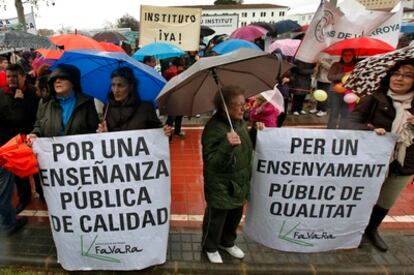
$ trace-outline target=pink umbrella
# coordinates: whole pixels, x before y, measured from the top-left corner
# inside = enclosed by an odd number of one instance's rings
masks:
[[[230,36],[229,38],[238,39],[243,39],[249,41],[254,41],[255,39],[264,35],[268,32],[267,30],[261,27],[254,25],[247,25],[249,26],[240,27],[233,32]]]
[[[297,39],[282,39],[274,41],[267,50],[268,54],[273,52],[277,49],[280,49],[283,55],[288,56],[294,56],[301,42],[301,40]]]

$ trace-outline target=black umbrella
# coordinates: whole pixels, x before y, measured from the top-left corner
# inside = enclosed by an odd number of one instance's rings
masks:
[[[277,23],[272,24],[272,29],[273,29],[271,33],[268,33],[268,35],[272,36],[276,36],[281,34],[294,31],[299,29],[302,27],[297,22],[289,19],[285,20],[284,20],[276,22]]]
[[[23,32],[11,31],[6,32],[0,32],[0,48],[31,48],[35,49],[40,48],[48,48],[54,46],[47,37],[39,36],[32,34]]]
[[[105,32],[100,32],[94,35],[93,37],[96,41],[103,42],[101,41],[106,42],[118,43],[121,41],[128,41],[126,37],[118,32],[112,31],[103,31]]]
[[[200,32],[200,37],[210,36],[211,35],[215,33],[215,30],[211,29],[210,27],[201,25]]]

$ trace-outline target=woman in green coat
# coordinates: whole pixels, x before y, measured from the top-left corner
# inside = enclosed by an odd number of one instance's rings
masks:
[[[252,166],[253,146],[246,124],[243,119],[245,98],[242,88],[232,86],[222,88],[223,97],[228,109],[229,115],[233,125],[234,131],[231,129],[221,97],[216,94],[215,103],[217,112],[208,122],[205,127],[202,136],[204,171],[204,189],[207,205],[203,222],[203,230],[202,247],[211,263],[223,263],[217,248],[225,250],[234,257],[240,259],[244,257],[244,252],[234,244],[237,235],[236,231],[243,213],[243,206],[248,197],[249,193]],[[258,123],[256,127],[260,130],[264,127],[263,123]]]

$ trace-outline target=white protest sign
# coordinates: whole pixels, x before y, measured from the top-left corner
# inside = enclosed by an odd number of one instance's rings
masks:
[[[35,21],[34,14],[32,13],[27,13],[29,14],[25,14],[25,17],[27,32],[33,34],[37,34],[36,26]],[[7,29],[5,30],[12,28],[12,29],[19,25],[19,21],[17,17],[13,17],[15,18],[1,19],[0,20],[0,30],[3,29]]]
[[[239,15],[237,14],[232,14],[214,15],[210,15],[206,14],[208,15],[202,15],[201,21],[201,25],[209,27],[215,31],[214,35],[225,34],[229,35],[235,30],[238,28],[238,23]]]
[[[378,136],[372,131],[321,130],[307,129],[269,128],[258,133],[249,204],[245,227],[245,233],[254,240],[266,246],[279,250],[297,252],[317,252],[345,248],[354,248],[358,246],[363,232],[368,222],[372,208],[376,201],[387,170],[389,159],[395,143],[395,135]]]
[[[201,15],[201,9],[191,8],[165,7],[141,5],[140,28],[140,38],[139,45],[142,46],[159,41],[171,43],[185,51],[196,51],[199,47]]]
[[[57,250],[58,260],[66,270],[123,270],[142,269],[152,265],[165,263],[169,229],[170,203],[170,164],[168,139],[163,133],[162,129],[147,130],[131,131],[37,139],[33,147],[39,162],[39,173],[48,207],[49,215],[53,236]]]
[[[295,57],[300,60],[311,63],[316,61],[319,53],[332,44],[341,40],[365,36],[369,36],[383,41],[394,47],[397,47],[402,19],[402,8],[400,4],[391,12],[365,10],[364,6],[353,0],[347,0],[342,3],[343,7],[339,8],[333,6],[327,1],[321,3],[310,24],[303,40],[297,52]]]

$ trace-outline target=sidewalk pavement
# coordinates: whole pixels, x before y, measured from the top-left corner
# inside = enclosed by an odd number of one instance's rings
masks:
[[[221,253],[223,257],[224,264],[210,264],[205,256],[201,251],[200,245],[201,235],[200,231],[178,231],[174,230],[170,233],[167,256],[167,260],[165,264],[148,268],[136,273],[143,274],[281,274],[414,274],[414,231],[389,231],[381,232],[391,249],[385,253],[380,252],[367,243],[363,243],[360,248],[345,250],[340,250],[321,253],[292,253],[279,251],[267,248],[250,240],[240,232],[237,245],[246,252],[246,257],[242,260],[234,259],[223,251]],[[49,225],[45,223],[38,224],[31,222],[23,230],[8,238],[0,240],[0,275],[8,271],[15,275],[19,271],[42,272],[49,274],[57,273],[61,274],[65,272],[57,262],[56,253]],[[122,272],[103,271],[99,272],[95,271],[91,274],[119,274]]]

